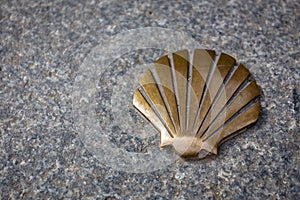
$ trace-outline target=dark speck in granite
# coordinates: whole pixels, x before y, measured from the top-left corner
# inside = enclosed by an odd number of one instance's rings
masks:
[[[57,0],[49,2],[27,0],[23,1],[2,1],[0,13],[0,169],[0,195],[1,199],[132,199],[300,199],[300,144],[299,121],[300,69],[300,2],[295,0],[273,1],[148,1],[65,1]],[[110,167],[104,165],[88,150],[80,139],[72,113],[72,101],[73,83],[83,60],[102,39],[127,30],[143,27],[159,27],[182,31],[188,34],[204,47],[231,54],[248,67],[261,89],[261,114],[257,123],[242,134],[223,144],[220,148],[220,154],[216,157],[198,161],[188,161],[178,160],[162,169],[144,173],[132,173],[114,170]],[[159,135],[143,139],[122,130],[121,126],[113,125],[110,141],[130,152],[146,152],[149,146],[157,145]],[[130,52],[112,62],[111,67],[116,67],[115,71],[106,71],[118,80],[127,74],[130,68],[157,58],[165,52],[156,50]],[[97,105],[95,111],[99,119],[114,108],[101,106],[101,97],[110,104],[112,88],[118,86],[113,80],[106,80],[99,78],[99,93],[94,94]],[[130,110],[128,115],[140,125],[144,124],[134,110]],[[111,84],[111,88],[102,86],[101,81],[107,84]]]

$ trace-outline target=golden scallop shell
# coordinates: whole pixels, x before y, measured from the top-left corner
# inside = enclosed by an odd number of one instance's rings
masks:
[[[202,158],[209,154],[217,154],[218,147],[225,139],[257,121],[260,109],[259,98],[259,90],[257,85],[250,73],[242,64],[238,64],[234,58],[227,54],[223,53],[217,55],[214,50],[196,49],[191,53],[187,50],[182,50],[162,57],[154,62],[154,67],[146,71],[141,77],[139,81],[139,87],[135,90],[133,98],[133,105],[138,110],[160,131],[160,146],[172,145],[178,154],[184,157],[193,157],[197,156]]]

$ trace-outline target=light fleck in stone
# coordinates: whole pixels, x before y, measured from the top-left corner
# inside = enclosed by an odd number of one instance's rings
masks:
[[[174,179],[181,180],[185,177],[185,173],[176,172],[175,177],[176,178]]]
[[[292,119],[287,122],[288,124],[288,128],[289,130],[293,130],[297,128],[297,121],[294,119]]]
[[[266,108],[268,110],[270,110],[276,108],[276,104],[274,102],[270,102]]]
[[[161,26],[164,26],[166,24],[167,20],[168,19],[160,19],[156,20],[157,24]]]
[[[230,175],[231,174],[222,170],[219,170],[218,173],[218,175],[216,176],[221,177],[219,178],[226,180],[224,181],[228,181],[228,178]]]

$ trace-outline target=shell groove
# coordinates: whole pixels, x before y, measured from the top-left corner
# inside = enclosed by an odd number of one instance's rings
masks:
[[[153,68],[147,70],[141,77],[139,81],[139,86],[135,91],[133,97],[133,105],[147,119],[151,122],[156,129],[160,131],[160,146],[173,145],[177,153],[184,157],[197,156],[201,158],[209,154],[217,154],[218,146],[226,139],[241,130],[257,121],[260,107],[259,102],[259,90],[257,85],[250,73],[242,64],[238,64],[234,58],[227,54],[223,53],[217,55],[214,50],[196,49],[191,53],[187,50],[182,50],[162,57],[155,61]]]

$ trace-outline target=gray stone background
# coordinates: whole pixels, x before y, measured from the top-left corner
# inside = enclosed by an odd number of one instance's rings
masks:
[[[119,1],[104,2],[98,1],[55,1],[48,3],[40,1],[27,0],[25,1],[1,1],[0,20],[0,149],[0,199],[59,199],[63,198],[82,199],[248,199],[300,199],[299,136],[300,55],[299,51],[300,41],[300,1],[171,1]],[[244,133],[223,144],[217,157],[198,161],[189,161],[179,160],[163,169],[146,173],[130,173],[114,170],[98,161],[92,153],[88,152],[79,138],[72,117],[72,85],[79,67],[85,57],[104,35],[110,36],[123,31],[142,27],[163,27],[182,31],[188,34],[206,48],[213,49],[231,54],[248,67],[261,89],[261,114],[257,123]],[[137,51],[124,56],[122,67],[133,67],[139,62],[138,55],[144,56],[145,51]],[[134,140],[125,144],[126,149],[138,152],[143,150],[134,147],[139,145]],[[154,57],[145,57],[149,60],[158,58],[162,52],[156,52]]]

